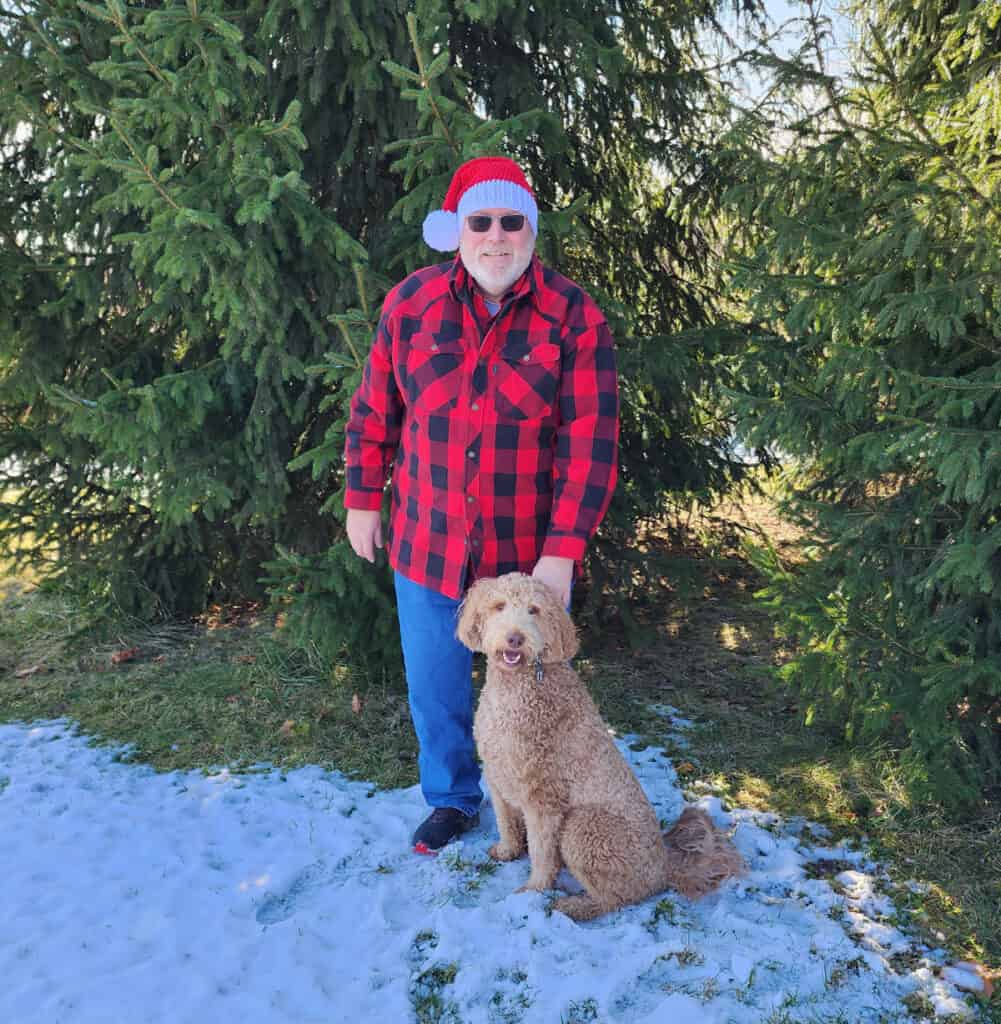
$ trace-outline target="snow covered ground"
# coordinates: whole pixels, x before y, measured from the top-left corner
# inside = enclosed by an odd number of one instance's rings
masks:
[[[0,1021],[16,1024],[229,1024],[445,1021],[451,1024],[582,1024],[587,1021],[668,1024],[906,1021],[920,1004],[943,1015],[972,1013],[950,980],[944,953],[917,946],[893,926],[894,907],[882,890],[880,869],[857,851],[824,846],[822,829],[741,809],[726,813],[712,796],[699,801],[719,824],[729,827],[750,868],[748,876],[697,904],[669,894],[584,926],[547,911],[547,895],[513,893],[528,875],[526,861],[495,867],[485,853],[495,835],[494,815],[486,804],[481,827],[435,859],[411,854],[407,838],[425,812],[418,789],[375,793],[372,786],[320,770],[158,774],[113,748],[92,746],[65,721],[0,726]],[[676,776],[660,749],[633,751],[621,744],[662,819],[673,820],[684,805]]]

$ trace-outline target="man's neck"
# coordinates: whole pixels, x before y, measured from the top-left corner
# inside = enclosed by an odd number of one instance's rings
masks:
[[[488,305],[492,304],[499,307],[507,295],[517,287],[518,281],[511,285],[511,287],[501,294],[494,294],[486,292],[471,274],[470,279],[472,282],[473,288]]]

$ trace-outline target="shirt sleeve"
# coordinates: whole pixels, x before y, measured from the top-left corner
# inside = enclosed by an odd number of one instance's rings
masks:
[[[561,422],[557,432],[554,466],[554,500],[542,555],[582,560],[589,540],[597,529],[608,507],[616,484],[619,428],[617,382],[614,343],[604,318],[575,331],[564,341],[563,364],[559,405]]]
[[[381,507],[383,492],[399,442],[403,415],[403,402],[397,386],[392,363],[392,341],[389,328],[389,315],[384,311],[380,319],[375,338],[363,372],[362,381],[352,399],[345,431],[346,480],[344,502],[345,508],[376,510]]]

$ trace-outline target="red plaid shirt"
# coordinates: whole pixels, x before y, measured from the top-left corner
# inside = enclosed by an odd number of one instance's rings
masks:
[[[361,384],[352,401],[346,432],[346,508],[380,509],[386,478],[393,475],[388,550],[392,568],[417,583],[457,599],[475,578],[531,569],[543,554],[579,560],[605,512],[616,483],[618,408],[614,345],[604,317],[585,291],[535,258],[492,318],[460,259],[414,272],[388,294]]]

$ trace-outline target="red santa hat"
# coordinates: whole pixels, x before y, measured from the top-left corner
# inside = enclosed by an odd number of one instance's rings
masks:
[[[482,209],[506,209],[523,213],[529,221],[533,234],[537,235],[538,210],[533,193],[520,167],[511,159],[500,157],[479,157],[466,162],[455,171],[441,209],[429,212],[423,223],[423,238],[430,248],[444,252],[458,249],[461,224],[466,216]]]

